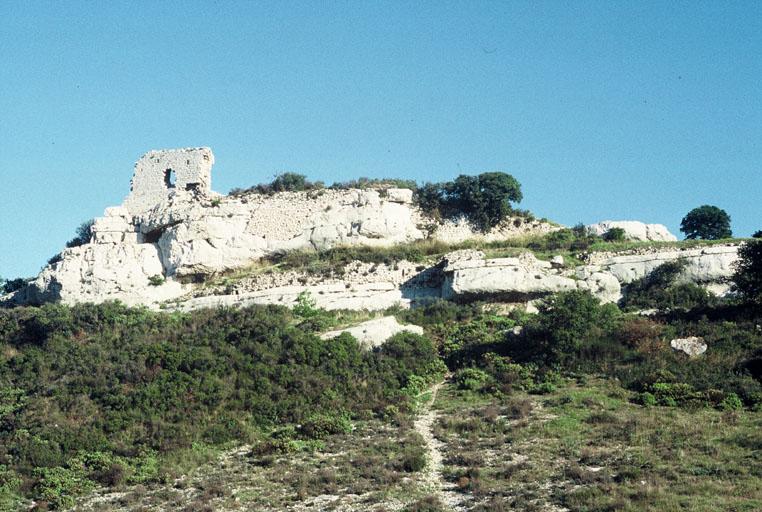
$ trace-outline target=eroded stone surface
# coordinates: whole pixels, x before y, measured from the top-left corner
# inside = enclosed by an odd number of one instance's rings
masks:
[[[686,338],[680,338],[671,340],[670,345],[674,350],[681,351],[691,357],[696,357],[706,352],[707,346],[702,337],[688,337]]]
[[[425,216],[414,204],[410,189],[364,190],[327,190],[222,197],[211,191],[211,168],[215,158],[208,147],[149,152],[136,163],[131,192],[123,205],[107,208],[102,217],[95,220],[91,242],[62,252],[58,261],[45,267],[32,284],[9,299],[16,303],[59,301],[66,303],[113,300],[156,307],[163,301],[175,301],[169,307],[185,309],[223,305],[273,304],[294,305],[300,292],[309,291],[321,308],[381,310],[397,304],[406,306],[434,298],[457,300],[485,299],[497,302],[528,303],[563,290],[586,289],[607,303],[620,299],[622,285],[644,276],[665,262],[683,258],[687,262],[680,279],[701,284],[723,294],[737,258],[737,246],[726,245],[689,249],[644,250],[630,254],[593,254],[586,265],[572,269],[559,256],[549,262],[538,260],[529,252],[513,258],[488,258],[480,251],[469,250],[449,252],[441,262],[424,265],[402,262],[392,265],[350,264],[341,275],[319,276],[294,271],[246,279],[229,290],[179,284],[250,265],[265,256],[295,250],[322,250],[345,245],[387,246],[429,238],[453,243],[476,237],[483,241],[504,240],[518,234],[548,232],[559,228],[539,221],[511,219],[485,234],[478,234],[463,220],[437,222]],[[669,239],[661,230],[641,223],[630,223],[630,233],[650,239]]]
[[[320,337],[325,340],[334,338],[346,332],[356,338],[361,346],[367,349],[371,349],[381,345],[389,338],[401,332],[409,332],[423,336],[423,328],[416,325],[406,325],[400,324],[393,315],[384,317],[363,322],[355,326],[323,333]]]
[[[604,221],[586,226],[588,231],[599,236],[603,235],[613,228],[619,228],[624,230],[625,236],[628,240],[649,241],[677,241],[677,239],[663,224],[648,224],[638,221]]]

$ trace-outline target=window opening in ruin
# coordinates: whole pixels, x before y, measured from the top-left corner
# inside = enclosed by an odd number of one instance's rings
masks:
[[[175,172],[171,169],[166,169],[165,174],[165,184],[167,188],[175,188],[175,184],[176,178]]]

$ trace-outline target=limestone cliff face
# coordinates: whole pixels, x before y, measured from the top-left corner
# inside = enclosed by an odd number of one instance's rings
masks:
[[[76,302],[120,300],[129,304],[153,305],[185,295],[193,288],[179,282],[242,267],[270,254],[301,249],[323,250],[340,245],[388,246],[436,236],[435,222],[425,217],[413,203],[412,191],[406,189],[366,190],[320,190],[308,192],[286,192],[269,195],[220,196],[211,190],[211,173],[214,157],[209,147],[147,152],[136,164],[129,194],[121,206],[107,208],[103,216],[94,221],[91,243],[63,251],[56,262],[48,265],[32,283],[13,297],[16,303],[38,303],[48,301]],[[450,222],[442,226],[442,236],[467,238],[478,234],[462,223]],[[529,231],[541,223],[524,223],[494,231],[501,236]]]
[[[292,305],[302,291],[310,291],[320,307],[331,309],[383,309],[396,304],[408,305],[433,298],[456,300],[484,299],[508,302],[526,302],[562,290],[587,289],[608,303],[621,298],[621,286],[648,273],[661,263],[683,257],[689,262],[682,278],[713,287],[713,291],[725,292],[720,283],[731,274],[737,247],[724,246],[682,251],[673,249],[641,254],[592,256],[588,265],[566,269],[561,262],[544,262],[527,253],[515,258],[486,259],[479,251],[456,251],[428,269],[405,261],[391,267],[356,263],[348,266],[341,276],[313,276],[293,272],[257,277],[232,290],[216,290],[192,284],[209,276],[246,266],[265,256],[300,249],[322,250],[345,245],[387,246],[429,238],[451,243],[477,238],[487,241],[504,240],[516,235],[548,232],[556,228],[546,223],[513,219],[484,234],[475,232],[465,220],[438,222],[426,217],[413,203],[412,191],[405,189],[327,190],[224,196],[211,191],[211,169],[215,159],[209,147],[147,152],[136,164],[131,189],[122,206],[106,208],[104,216],[95,220],[90,243],[65,250],[28,286],[6,300],[24,304],[58,301],[69,303],[119,300],[131,305],[166,306],[188,309],[220,305],[277,304]],[[644,236],[668,238],[660,229],[632,222],[630,232]]]

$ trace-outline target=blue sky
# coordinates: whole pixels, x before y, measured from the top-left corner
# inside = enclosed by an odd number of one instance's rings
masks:
[[[124,199],[136,158],[150,149],[206,145],[216,152],[213,187],[220,192],[269,180],[277,172],[294,171],[329,182],[364,176],[438,181],[491,170],[510,172],[522,183],[525,200],[520,206],[565,224],[612,219],[634,219],[665,224],[677,234],[681,217],[694,206],[714,203],[731,213],[735,234],[747,236],[762,226],[762,2],[198,2],[41,2],[4,0],[0,12],[0,277],[31,276],[72,237],[76,225]]]

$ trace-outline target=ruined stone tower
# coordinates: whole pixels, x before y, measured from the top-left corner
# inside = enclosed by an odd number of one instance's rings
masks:
[[[137,161],[131,184],[130,192],[123,205],[134,215],[147,211],[154,207],[173,194],[186,192],[204,196],[211,192],[211,169],[214,163],[214,155],[209,147],[152,151],[148,152]]]

